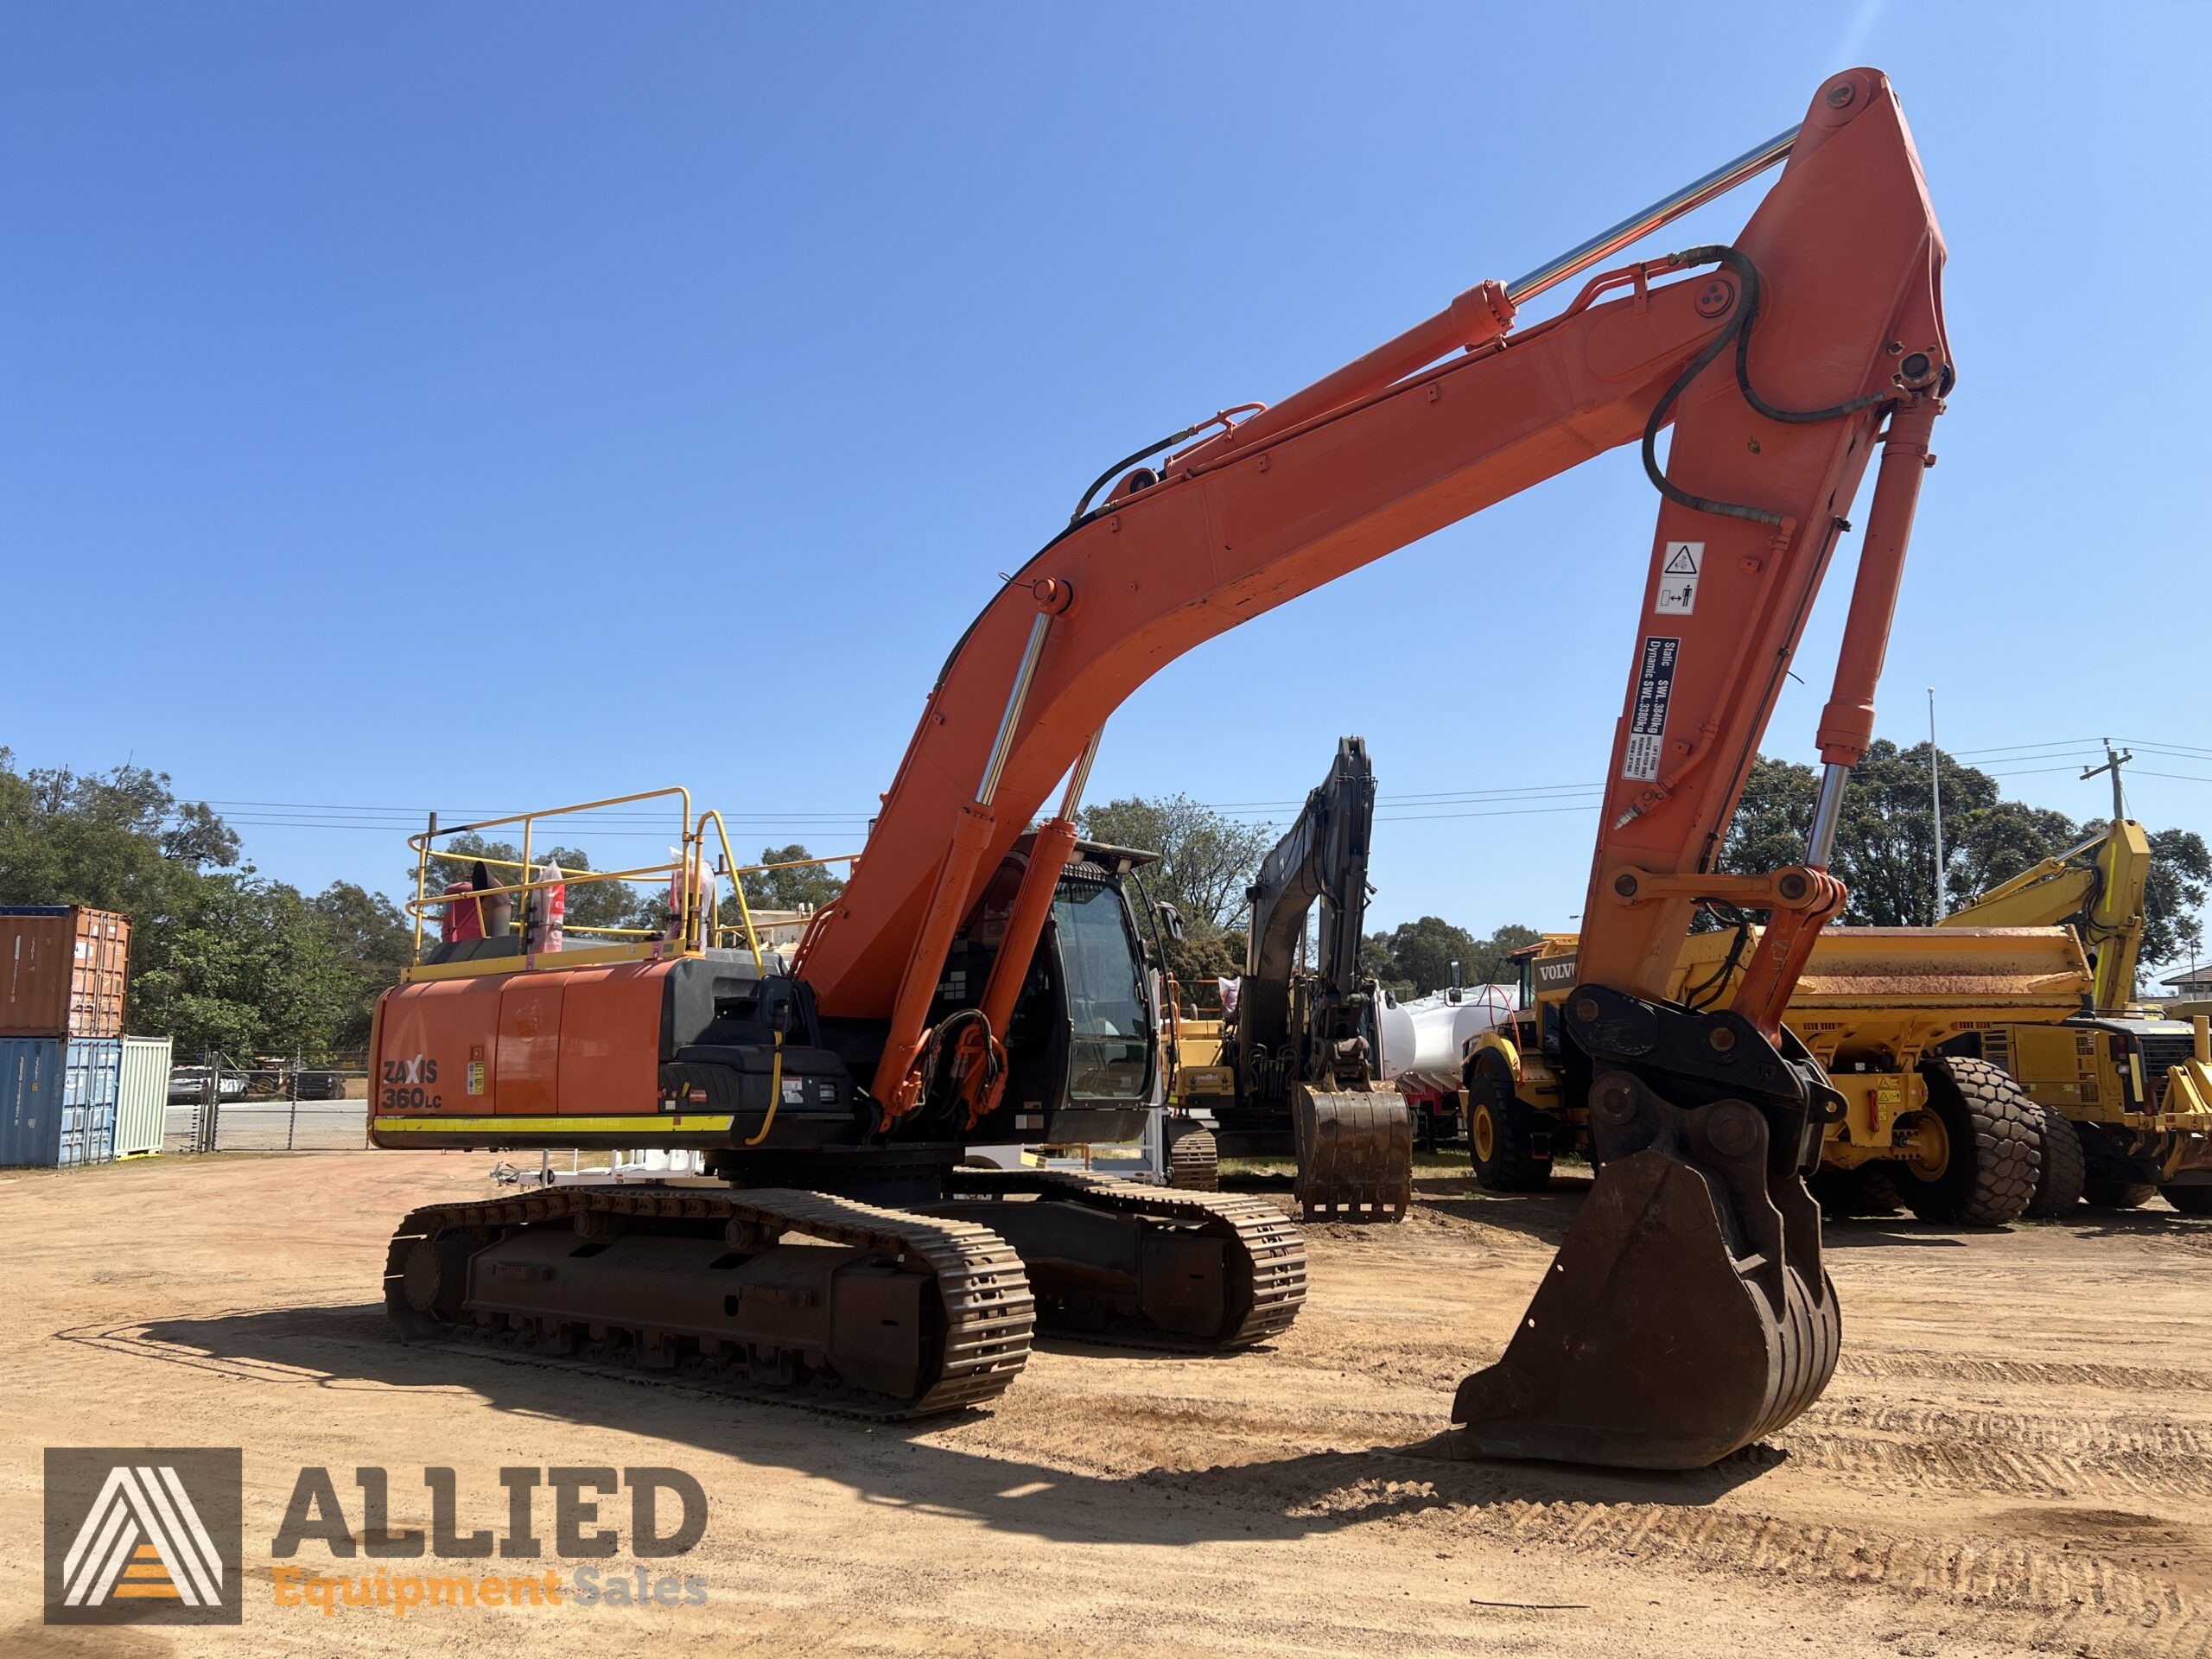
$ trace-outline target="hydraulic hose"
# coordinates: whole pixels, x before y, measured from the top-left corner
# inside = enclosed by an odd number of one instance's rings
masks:
[[[1768,524],[1780,524],[1782,516],[1760,508],[1713,499],[1681,489],[1669,480],[1656,459],[1656,440],[1679,397],[1732,342],[1735,347],[1734,372],[1738,390],[1750,407],[1764,417],[1782,423],[1811,423],[1841,418],[1888,401],[1886,393],[1873,393],[1816,410],[1789,410],[1770,404],[1758,394],[1750,378],[1748,352],[1761,297],[1760,278],[1755,264],[1738,250],[1723,245],[1707,245],[1671,255],[1668,263],[1681,267],[1708,264],[1721,264],[1737,276],[1741,287],[1740,299],[1726,327],[1677,376],[1655,407],[1643,431],[1641,449],[1646,474],[1665,499],[1695,511]]]
[[[772,1129],[779,1107],[782,1067],[783,1033],[778,1030],[773,1034],[773,1048],[768,1110],[757,1134],[742,1144],[748,1148],[762,1144]]]

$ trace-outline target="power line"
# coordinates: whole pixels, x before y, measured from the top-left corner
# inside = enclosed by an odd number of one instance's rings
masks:
[[[1554,814],[1595,810],[1606,785],[1596,783],[1516,785],[1401,792],[1377,796],[1378,816],[1382,822],[1423,822]],[[432,809],[418,806],[207,798],[200,804],[220,810],[232,826],[406,834],[422,830]],[[665,814],[628,803],[540,820],[541,832],[636,840],[666,839],[671,826]],[[1980,757],[1991,763],[1979,768],[1999,779],[2074,771],[2057,759],[2065,753],[2100,749],[2101,739],[2084,738],[1987,746],[1944,752],[1955,759]],[[874,813],[793,809],[788,811],[729,812],[722,817],[732,830],[862,834]],[[1204,809],[1249,820],[1264,821],[1303,808],[1304,796],[1275,799],[1192,803]],[[2147,739],[2121,739],[2149,753],[2180,760],[2212,761],[2212,747]],[[448,830],[523,815],[515,809],[440,810]],[[2212,776],[2137,769],[2137,776],[2212,784]],[[1402,810],[1467,807],[1465,811]]]

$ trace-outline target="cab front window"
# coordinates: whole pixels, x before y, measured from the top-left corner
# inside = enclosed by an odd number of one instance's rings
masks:
[[[1147,1096],[1150,1084],[1151,1020],[1140,950],[1117,888],[1092,881],[1063,879],[1055,895],[1053,914],[1066,987],[1071,1031],[1070,1094],[1073,1100],[1141,1101]]]

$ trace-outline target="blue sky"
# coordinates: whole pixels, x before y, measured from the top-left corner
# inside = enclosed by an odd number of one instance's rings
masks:
[[[2212,753],[2196,640],[2211,595],[2196,481],[2207,442],[2206,153],[2199,110],[2212,11],[2156,5],[2107,10],[1914,5],[1595,6],[1543,16],[1468,6],[943,7],[60,7],[0,4],[0,737],[25,765],[151,764],[230,813],[261,869],[313,888],[340,876],[391,887],[414,815],[544,804],[684,781],[760,842],[851,851],[950,640],[1108,461],[1224,404],[1281,397],[1487,276],[1510,277],[1797,118],[1826,72],[1871,62],[1899,86],[1948,241],[1948,316],[1962,378],[1940,431],[1883,690],[1885,733],[1916,742],[1935,684],[1945,741],[2028,798],[2087,817],[2107,798],[2074,774],[2101,734],[2139,740],[2132,804],[2146,821],[2212,829]],[[1622,450],[1250,624],[1159,675],[1109,724],[1091,795],[1173,791],[1285,817],[1349,731],[1367,736],[1382,785],[1374,917],[1560,925],[1580,908],[1595,811],[1546,789],[1597,779],[1621,696],[1656,498]],[[1839,568],[1765,747],[1808,760],[1850,571]],[[1661,238],[1666,246],[1726,238],[1751,207],[1740,192]]]

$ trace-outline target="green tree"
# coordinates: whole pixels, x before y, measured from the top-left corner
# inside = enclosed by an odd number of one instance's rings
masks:
[[[795,843],[780,848],[762,848],[759,862],[763,865],[800,864],[799,868],[757,871],[741,878],[747,904],[754,908],[798,911],[816,910],[831,902],[843,892],[846,882],[832,874],[830,867],[800,863],[812,857],[805,845]]]
[[[410,946],[410,930],[395,905],[353,884],[337,882],[314,900],[238,863],[238,837],[207,804],[176,800],[166,775],[132,766],[86,774],[63,768],[18,772],[9,752],[0,749],[0,903],[81,904],[126,912],[132,919],[132,980],[124,1021],[130,1031],[175,1037],[181,1057],[213,1047],[233,1059],[295,1053],[321,1062],[361,1050],[375,995],[396,979]]]
[[[1459,963],[1460,984],[1509,982],[1513,976],[1510,961],[1513,951],[1540,941],[1541,932],[1521,924],[1507,924],[1484,938],[1433,916],[1426,916],[1389,931],[1371,933],[1362,942],[1361,969],[1400,998],[1421,995],[1452,984],[1452,963]]]
[[[1160,798],[1126,798],[1084,810],[1082,818],[1084,834],[1096,842],[1155,852],[1160,858],[1143,871],[1146,882],[1154,899],[1176,906],[1187,931],[1203,937],[1225,931],[1236,923],[1248,906],[1247,891],[1262,859],[1276,841],[1278,832],[1270,825],[1243,823],[1179,794]]]
[[[206,877],[193,915],[169,936],[160,956],[134,976],[133,1004],[140,1028],[173,1036],[181,1054],[192,1055],[211,1047],[239,1062],[259,1055],[298,1056],[317,1062],[329,1059],[362,989],[355,975],[333,949],[322,918],[293,887],[254,876],[249,869]]]
[[[2148,834],[2153,859],[2145,893],[2145,931],[2139,960],[2146,968],[2195,958],[2203,944],[2202,912],[2212,879],[2212,853],[2198,833],[2178,829],[2169,829]],[[2107,826],[2102,820],[2084,826],[2084,834],[2098,833]]]
[[[1477,941],[1468,931],[1433,916],[1425,916],[1398,926],[1383,936],[1393,971],[1386,980],[1408,986],[1407,995],[1422,995],[1452,983],[1451,963],[1459,962],[1464,979],[1466,967],[1477,959]]]
[[[177,802],[167,775],[132,766],[83,774],[64,767],[18,772],[11,751],[0,747],[0,904],[79,904],[124,912],[132,919],[133,988],[125,1012],[128,1028],[156,1035],[168,1030],[146,998],[146,974],[164,963],[202,908],[214,870],[237,862],[238,838],[205,804]]]
[[[387,898],[350,882],[336,881],[308,902],[328,950],[347,982],[345,1007],[327,1039],[332,1050],[343,1057],[366,1052],[375,1002],[383,991],[397,983],[401,971],[412,959],[414,941],[412,922]]]
[[[1270,825],[1245,823],[1180,794],[1159,798],[1123,798],[1084,810],[1081,825],[1085,837],[1103,844],[1156,852],[1160,859],[1139,872],[1143,894],[1152,902],[1173,905],[1180,918],[1184,938],[1167,943],[1168,967],[1189,1000],[1211,1007],[1217,979],[1241,975],[1246,964],[1247,938],[1237,925],[1249,908],[1248,888],[1279,833]]]
[[[1230,930],[1196,938],[1187,934],[1182,940],[1168,939],[1166,944],[1169,971],[1181,991],[1184,1004],[1212,1013],[1220,1007],[1219,981],[1241,975],[1246,965],[1248,938],[1242,931]]]

